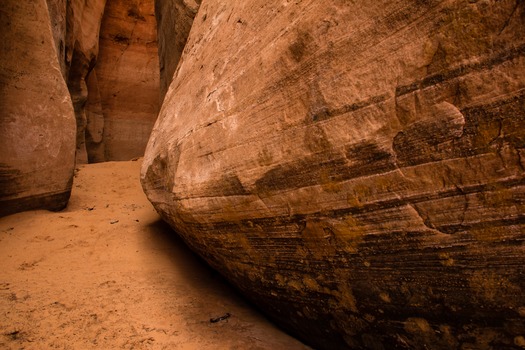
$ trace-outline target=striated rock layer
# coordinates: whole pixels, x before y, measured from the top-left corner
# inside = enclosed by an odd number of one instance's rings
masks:
[[[45,0],[22,2],[14,0],[5,0],[0,9],[0,30],[2,37],[0,44],[0,105],[2,109],[0,116],[0,216],[31,209],[48,209],[57,210],[65,207],[69,198],[73,178],[75,146],[75,120],[72,104],[65,81],[62,76],[54,45],[50,18]]]
[[[128,160],[142,155],[158,112],[159,102],[159,73],[157,53],[156,28],[154,13],[154,0],[139,1],[101,0],[47,0],[58,58],[73,101],[77,123],[76,157],[78,163],[95,162],[110,160]]]
[[[160,33],[171,33],[168,35],[159,35],[158,50],[160,65],[160,92],[162,101],[171,82],[185,46],[196,14],[202,0],[155,0],[155,13],[157,25],[157,31]]]
[[[153,0],[144,1],[134,0],[110,0],[106,5],[100,31],[100,47],[96,65],[89,77],[88,86],[89,90],[88,107],[87,148],[90,161],[119,160],[126,160],[142,156],[159,110],[159,64],[157,51],[156,28]],[[99,116],[103,116],[103,125],[99,121]]]
[[[181,62],[168,91],[147,148],[142,171],[143,188],[161,216],[179,232],[188,244],[271,316],[294,333],[319,348],[409,349],[512,349],[525,344],[525,35],[525,3],[521,1],[395,1],[353,2],[334,0],[273,1],[251,0],[231,2],[208,0],[199,9]],[[169,41],[170,30],[158,34]]]

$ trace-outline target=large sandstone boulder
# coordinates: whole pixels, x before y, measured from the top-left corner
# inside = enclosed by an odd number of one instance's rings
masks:
[[[276,321],[318,348],[391,349],[511,349],[525,346],[525,3],[521,1],[392,1],[356,2],[335,0],[271,1],[250,0],[233,2],[205,0],[197,13],[182,59],[168,91],[147,148],[142,171],[143,188],[161,216],[180,233],[187,243]],[[158,34],[167,42],[174,33],[164,30]]]
[[[74,168],[75,140],[75,120],[72,104],[65,81],[62,76],[55,49],[48,10],[45,0],[26,1],[4,0],[0,9],[0,30],[2,37],[0,44],[0,105],[2,109],[0,116],[0,216],[31,209],[63,209],[69,200]]]

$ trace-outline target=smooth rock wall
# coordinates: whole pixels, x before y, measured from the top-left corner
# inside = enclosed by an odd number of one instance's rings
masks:
[[[521,1],[378,1],[374,2],[324,1],[273,1],[251,0],[236,2],[209,0],[202,3],[147,148],[141,178],[146,193],[163,218],[181,234],[188,244],[272,317],[276,321],[318,348],[389,349],[513,349],[525,343],[525,151],[525,3]],[[174,40],[176,33],[169,29],[159,32],[160,42]]]
[[[26,1],[4,0],[0,9],[0,30],[2,37],[0,44],[0,134],[0,216],[6,215],[25,210],[38,209],[59,210],[66,206],[70,194],[73,177],[75,148],[75,119],[71,100],[58,62],[47,4],[45,0]]]
[[[102,140],[104,147],[104,160],[129,160],[143,155],[148,140],[159,110],[159,63],[157,50],[156,26],[153,0],[142,1],[108,0],[101,25],[100,40],[100,48],[95,69],[102,114],[104,121]],[[88,130],[92,139],[91,130]]]
[[[74,0],[68,2],[67,11],[66,53],[67,81],[69,90],[72,98],[77,120],[77,134],[76,155],[77,163],[88,163],[88,158],[86,144],[86,138],[87,116],[85,108],[89,94],[87,83],[88,76],[97,63],[99,44],[100,27],[106,3],[106,0]]]
[[[105,141],[104,137],[105,123],[105,119],[102,104],[102,100],[100,92],[96,69],[93,69],[87,78],[87,88],[89,92],[87,98],[85,107],[86,119],[85,139],[86,141],[86,150],[89,163],[106,162]]]

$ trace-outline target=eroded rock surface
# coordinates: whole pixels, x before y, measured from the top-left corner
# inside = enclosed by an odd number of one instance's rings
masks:
[[[67,0],[46,0],[49,14],[56,52],[58,60],[64,79],[67,79],[66,55],[65,51],[66,49],[66,41],[65,43],[67,28]]]
[[[106,0],[73,0],[67,2],[65,8],[65,30],[62,23],[59,30],[55,30],[55,40],[58,44],[59,53],[64,52],[62,68],[65,69],[64,74],[73,103],[77,125],[76,148],[76,159],[78,163],[88,163],[88,156],[86,146],[86,129],[88,121],[88,115],[85,111],[90,92],[87,85],[88,76],[97,62],[99,47],[99,37],[100,27],[106,4]],[[53,22],[63,23],[60,19],[63,15],[61,11],[51,11],[54,7],[50,5],[50,11],[53,15]],[[61,0],[47,0],[50,4],[54,2],[60,4]],[[56,6],[63,11],[64,6]]]
[[[158,36],[158,47],[160,67],[160,93],[162,101],[171,82],[185,46],[195,17],[202,0],[155,0],[155,13],[157,24],[157,31],[160,33],[166,33],[166,35],[162,34]]]
[[[155,122],[159,108],[159,67],[157,50],[156,27],[153,0],[139,1],[112,0],[107,2],[101,26],[99,55],[94,69],[98,83],[98,92],[92,89],[96,100],[96,92],[100,97],[100,105],[104,121],[102,140],[104,151],[104,160],[127,160],[143,155],[149,136]],[[88,128],[89,137],[93,140],[97,137],[96,131]],[[95,149],[96,145],[88,145],[88,149]],[[93,122],[90,126],[99,124]]]
[[[65,207],[70,195],[74,166],[75,142],[75,119],[71,100],[61,72],[55,49],[49,14],[45,0],[27,1],[5,0],[0,8],[0,30],[2,37],[0,44],[0,105],[2,109],[0,116],[0,216],[31,209],[48,209],[57,210]]]
[[[95,162],[110,160],[128,160],[142,155],[150,132],[157,115],[159,103],[159,73],[157,52],[156,29],[154,14],[154,0],[138,1],[75,0],[71,1],[57,0],[47,0],[57,52],[63,75],[67,82],[74,106],[77,123],[76,159],[78,163]]]
[[[180,64],[164,102],[146,152],[142,173],[143,188],[161,215],[182,235],[189,245],[281,324],[319,348],[410,349],[511,348],[522,346],[525,332],[525,155],[525,4],[521,1],[383,1],[360,3],[344,1],[257,1],[228,2],[209,0],[201,5]],[[159,33],[168,41],[172,32]]]

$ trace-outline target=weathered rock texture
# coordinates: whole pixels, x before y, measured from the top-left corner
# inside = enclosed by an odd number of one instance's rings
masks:
[[[95,101],[100,95],[100,105],[103,122],[102,140],[97,139],[97,130],[90,127],[101,123],[94,121],[88,121],[89,140],[93,143],[88,145],[88,150],[95,150],[90,160],[127,160],[143,155],[145,147],[157,116],[159,105],[159,67],[157,50],[156,27],[153,0],[146,1],[138,0],[112,0],[107,2],[101,26],[99,54],[95,68],[99,91],[92,90]],[[101,143],[103,143],[104,152],[103,156],[95,151],[102,148]],[[95,112],[95,121],[101,115]],[[91,114],[93,109],[89,108]]]
[[[170,33],[170,35],[159,35],[158,50],[160,65],[160,93],[162,101],[171,82],[174,74],[187,41],[194,19],[202,0],[155,0],[155,14],[157,22],[157,31],[160,33]]]
[[[54,40],[63,76],[66,80],[73,103],[77,125],[76,148],[76,162],[85,164],[88,160],[86,148],[86,130],[88,119],[86,108],[89,92],[86,82],[91,71],[96,64],[99,47],[99,30],[105,6],[107,0],[74,0],[70,1],[58,0],[47,0],[49,11],[51,18]]]
[[[157,115],[159,103],[159,73],[156,43],[156,29],[153,0],[142,1],[98,0],[94,1],[80,0],[67,1],[63,0],[47,0],[51,18],[56,47],[63,74],[66,80],[74,104],[77,123],[77,162],[81,163],[111,160],[128,160],[143,154],[148,137]]]
[[[37,0],[29,2],[13,0],[4,0],[0,9],[0,30],[2,37],[0,44],[0,104],[2,111],[0,115],[0,216],[31,209],[49,209],[56,210],[65,207],[70,195],[74,166],[75,134],[75,119],[71,100],[64,80],[62,76],[54,45],[50,19],[45,0]]]
[[[67,79],[67,70],[65,56],[66,58],[66,41],[67,24],[66,20],[67,16],[67,0],[46,0],[48,8],[49,14],[56,52],[57,52],[57,56],[64,79]]]
[[[142,174],[143,188],[161,215],[183,236],[187,243],[281,324],[320,348],[409,349],[508,349],[524,346],[525,328],[525,5],[524,1],[391,1],[355,2],[334,0],[272,1],[252,0],[229,2],[210,0],[201,5],[180,64],[166,96],[146,152]],[[160,32],[167,42],[172,32]]]
[[[67,10],[66,51],[66,58],[67,80],[68,86],[73,102],[77,123],[77,131],[76,158],[78,163],[84,163],[88,162],[88,156],[86,146],[86,129],[88,121],[88,115],[86,112],[86,106],[89,96],[89,91],[87,85],[88,76],[97,63],[99,47],[99,40],[100,26],[104,12],[106,0],[99,0],[95,1],[85,0],[76,0],[68,3]]]

